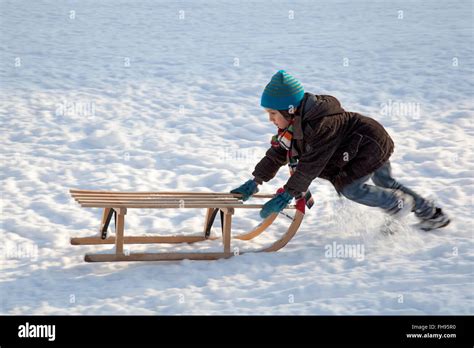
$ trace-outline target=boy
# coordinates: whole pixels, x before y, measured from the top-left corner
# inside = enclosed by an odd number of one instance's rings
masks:
[[[345,112],[337,99],[331,96],[306,93],[298,80],[281,69],[274,75],[262,94],[261,105],[269,113],[269,119],[278,129],[278,134],[272,138],[272,145],[262,160],[257,164],[253,173],[254,178],[230,192],[241,194],[244,201],[259,191],[258,186],[274,177],[281,166],[288,163],[292,174],[281,192],[266,203],[260,212],[262,218],[281,211],[288,205],[293,198],[300,199],[308,195],[306,191],[313,180],[318,177],[328,180],[333,184],[338,194],[358,203],[382,209],[395,218],[400,219],[413,212],[420,221],[419,227],[425,231],[446,226],[450,221],[440,208],[397,181],[392,177],[389,159],[394,149],[394,143],[382,125],[373,119],[353,112]],[[371,185],[366,182],[371,178],[375,185]]]

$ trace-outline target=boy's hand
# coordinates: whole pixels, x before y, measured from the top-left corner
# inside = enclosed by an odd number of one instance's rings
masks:
[[[248,180],[247,182],[237,188],[230,191],[230,193],[233,193],[242,194],[242,200],[244,201],[248,200],[251,196],[259,191],[257,184],[254,180]]]
[[[273,213],[278,213],[284,209],[291,201],[294,198],[288,192],[284,191],[280,193],[279,193],[273,198],[264,204],[263,208],[261,209],[260,214],[261,218],[265,219],[266,218]]]

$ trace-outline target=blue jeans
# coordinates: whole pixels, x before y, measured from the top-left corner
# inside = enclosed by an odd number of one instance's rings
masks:
[[[396,211],[400,199],[394,193],[397,189],[413,197],[415,202],[415,216],[422,218],[428,218],[432,215],[435,208],[434,203],[425,199],[410,189],[400,183],[392,177],[390,161],[387,161],[384,165],[371,174],[361,178],[343,188],[341,194],[347,198],[358,203],[374,207],[378,207],[388,211]],[[371,177],[375,186],[366,183]]]

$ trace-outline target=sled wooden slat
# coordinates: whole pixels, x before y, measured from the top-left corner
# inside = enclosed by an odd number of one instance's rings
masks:
[[[186,204],[174,203],[152,203],[148,204],[139,202],[141,203],[126,202],[122,203],[108,202],[85,203],[81,203],[81,207],[100,208],[146,208],[150,209],[152,208],[171,209],[169,208],[178,209],[201,208],[228,208],[251,209],[262,208],[264,204],[243,204],[231,203],[233,204],[223,203],[224,204],[208,202],[202,203],[190,203]],[[294,209],[294,206],[288,206],[289,209]]]
[[[83,199],[76,201],[80,204],[104,203],[112,205],[119,204],[166,204],[192,204],[196,205],[201,204],[208,204],[217,205],[221,204],[228,205],[243,205],[243,203],[238,201],[216,200],[184,200],[186,199],[178,200],[165,200],[143,199],[123,199],[111,199],[113,200],[105,199],[92,199],[94,200],[87,199]]]
[[[195,199],[218,200],[231,200],[233,201],[240,200],[240,197],[226,196],[215,196],[199,195],[191,196],[183,195],[179,196],[161,195],[90,195],[92,194],[85,195],[79,194],[81,195],[71,195],[75,199],[93,199],[97,198],[102,199],[132,198],[145,199]],[[270,194],[269,197],[253,197],[256,198],[271,198]]]
[[[79,202],[92,201],[121,201],[126,200],[144,202],[150,201],[153,202],[178,202],[182,201],[189,202],[205,202],[212,201],[210,202],[233,203],[242,203],[237,199],[232,199],[210,198],[212,199],[206,198],[179,198],[175,199],[171,198],[141,197],[79,197],[74,199]]]
[[[144,199],[137,199],[133,198],[131,199],[123,198],[125,199],[81,199],[77,201],[80,204],[106,203],[110,203],[111,205],[118,204],[196,204],[210,204],[217,205],[222,204],[239,205],[243,205],[243,202],[236,201],[222,200],[188,200],[184,199],[178,200],[166,200]]]
[[[70,194],[83,194],[87,193],[104,195],[105,194],[134,194],[132,195],[141,194],[146,194],[169,195],[176,196],[185,195],[191,195],[189,196],[198,195],[223,196],[233,196],[238,194],[230,193],[208,192],[182,191],[116,191],[94,190],[69,189]],[[274,194],[268,194],[272,196]],[[260,193],[256,195],[261,195]]]
[[[112,191],[105,191],[83,190],[71,189],[70,192],[72,196],[113,196],[162,196],[187,197],[222,198],[226,197],[231,198],[241,198],[241,194],[225,193],[203,192],[166,192],[146,191],[141,192]],[[256,194],[251,197],[258,198],[270,198],[274,196],[274,194]]]
[[[216,193],[181,193],[175,194],[159,192],[125,192],[105,193],[83,192],[69,192],[74,196],[148,196],[171,197],[208,197],[213,198],[211,197],[230,198],[237,198],[241,196],[240,194],[228,193],[224,193],[220,194]],[[266,196],[269,194],[262,194]],[[256,195],[262,195],[261,193]]]
[[[264,204],[249,204],[241,202],[239,194],[220,193],[170,192],[131,192],[109,191],[83,190],[71,189],[70,192],[75,201],[82,207],[103,209],[99,235],[94,236],[71,238],[71,245],[96,245],[115,244],[114,254],[88,254],[84,257],[86,262],[141,261],[171,261],[188,259],[193,260],[215,260],[234,256],[231,244],[232,239],[236,239],[248,241],[263,233],[275,220],[278,214],[272,214],[250,231],[241,235],[232,236],[232,224],[233,216],[238,209],[261,209]],[[125,217],[130,209],[206,209],[206,214],[203,235],[170,235],[166,236],[146,235],[127,236],[125,232]],[[177,244],[186,243],[190,244],[222,238],[223,252],[174,252],[146,253],[129,253],[128,249],[123,248],[125,244]],[[304,215],[293,205],[289,205],[286,209],[293,209],[295,213],[291,223],[285,234],[271,245],[255,252],[271,252],[279,250],[287,244],[295,234],[300,226]],[[212,223],[219,211],[222,221],[222,236],[210,236],[209,233]],[[108,227],[112,220],[113,215],[115,224],[115,236],[107,236]],[[258,194],[256,198],[267,198],[274,197],[274,194]],[[236,255],[244,254],[246,251],[238,251]]]
[[[104,199],[115,199],[126,198],[149,199],[172,199],[170,200],[179,199],[197,199],[220,200],[230,200],[235,201],[240,199],[239,197],[225,196],[219,196],[197,195],[190,196],[188,195],[181,195],[177,196],[165,195],[151,195],[153,194],[145,195],[128,195],[123,194],[117,195],[106,194],[108,195],[86,194],[73,194],[73,199],[93,199],[97,198]]]

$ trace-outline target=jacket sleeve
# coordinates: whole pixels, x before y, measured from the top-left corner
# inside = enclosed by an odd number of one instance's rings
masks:
[[[279,147],[272,147],[268,149],[265,155],[256,166],[254,172],[251,174],[256,178],[257,182],[266,182],[272,179],[277,173],[281,166],[285,165],[287,162],[287,151]]]
[[[307,191],[309,186],[313,180],[319,176],[326,166],[328,162],[338,148],[342,140],[340,134],[336,131],[326,126],[324,129],[311,136],[306,142],[306,150],[302,155],[294,173],[289,179],[284,187],[285,190],[295,197],[297,197],[302,193]]]

